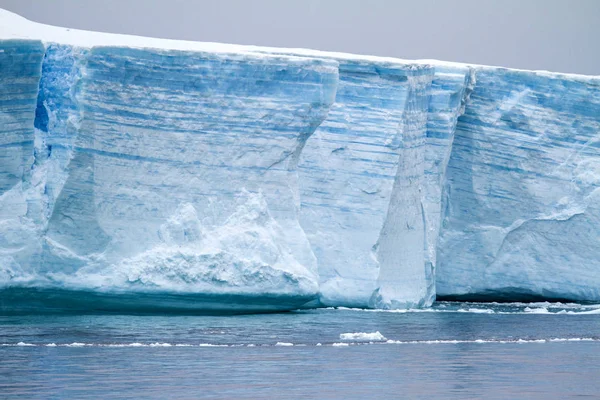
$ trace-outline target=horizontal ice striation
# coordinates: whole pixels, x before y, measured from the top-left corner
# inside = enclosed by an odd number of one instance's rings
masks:
[[[336,98],[328,117],[309,140],[303,151],[300,164],[301,223],[308,237],[318,261],[320,280],[320,302],[325,305],[368,306],[374,292],[378,287],[378,275],[388,269],[396,269],[395,274],[409,285],[420,286],[425,277],[412,277],[412,269],[418,269],[417,276],[423,272],[422,255],[422,226],[418,236],[420,248],[412,249],[421,254],[421,265],[412,265],[401,251],[401,233],[388,231],[395,228],[393,207],[402,206],[394,203],[401,184],[394,181],[407,181],[403,161],[410,156],[406,153],[414,141],[421,143],[424,138],[428,87],[433,71],[430,67],[398,62],[365,62],[360,60],[340,59],[340,78]],[[408,206],[417,209],[421,221],[420,202]],[[400,283],[391,280],[382,284],[396,285]],[[404,294],[417,303],[410,291]],[[407,266],[395,264],[407,260]],[[401,207],[403,215],[409,209]],[[416,181],[412,188],[419,190]]]
[[[32,168],[34,161],[34,120],[44,47],[40,41],[12,40],[0,40],[0,281],[10,280],[15,272],[19,270],[21,261],[31,255],[39,245],[37,238],[39,235],[34,224],[27,218],[28,206],[26,192],[32,191]]]
[[[84,290],[215,295],[216,301],[223,303],[222,296],[247,296],[236,303],[263,311],[268,308],[255,297],[271,298],[271,309],[297,307],[315,297],[318,289],[316,262],[298,221],[296,167],[300,151],[311,134],[325,117],[335,96],[338,72],[337,62],[308,58],[244,54],[226,54],[102,47],[83,50],[61,45],[48,45],[35,122],[42,150],[35,167],[45,172],[47,181],[29,208],[47,209],[47,220],[33,219],[42,232],[40,251],[17,263],[21,274],[13,270],[2,284]]]
[[[40,25],[0,10],[0,311],[27,312],[45,304],[51,310],[75,310],[215,312],[277,311],[311,305],[399,308],[428,306],[436,296],[496,299],[539,297],[600,301],[599,190],[600,78],[312,51],[176,41],[79,31]]]
[[[85,62],[88,49],[56,44],[47,44],[43,64],[38,96],[35,121],[36,135],[41,152],[35,157],[39,167],[43,165],[44,173],[44,193],[43,202],[44,207],[42,220],[47,220],[54,207],[55,201],[68,177],[68,166],[73,156],[73,149],[79,128],[80,122],[80,106],[76,94],[81,78],[81,72],[82,66]]]
[[[451,152],[458,117],[463,113],[475,80],[475,76],[472,68],[465,66],[452,66],[436,65],[434,78],[431,86],[427,127],[427,135],[424,159],[423,196],[423,210],[425,230],[425,256],[426,280],[428,284],[426,304],[431,304],[435,298],[435,275],[438,239],[440,229],[442,192],[446,176],[446,171]]]
[[[429,92],[434,70],[430,68],[409,78],[410,90],[400,126],[402,140],[399,144],[400,160],[395,177],[386,219],[375,247],[377,259],[380,265],[377,288],[370,301],[370,306],[377,308],[409,308],[429,306],[427,302],[432,297],[427,294],[428,287],[426,271],[424,267],[425,230],[425,221],[423,205],[423,197],[424,155],[426,147],[426,124],[428,116],[428,108]]]
[[[34,142],[33,119],[38,88],[38,84],[41,73],[40,67],[44,49],[40,42],[15,40],[0,41],[0,65],[1,69],[0,92],[0,163],[2,167],[0,171],[0,196],[25,180],[28,173],[25,166],[32,161]]]
[[[459,120],[447,173],[446,207],[438,254],[437,295],[511,299],[522,297],[539,297],[594,301],[600,300],[600,154],[600,78],[482,68],[477,70],[477,82],[464,114]]]

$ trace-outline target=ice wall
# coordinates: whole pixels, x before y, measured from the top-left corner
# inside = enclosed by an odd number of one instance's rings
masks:
[[[167,52],[116,48],[92,48],[86,57],[84,70],[75,95],[79,105],[78,130],[69,167],[69,176],[56,203],[49,223],[48,238],[73,251],[78,257],[63,257],[63,252],[51,264],[65,263],[62,269],[82,267],[79,257],[101,253],[109,264],[150,250],[157,245],[182,245],[189,241],[205,239],[188,237],[176,238],[162,232],[171,228],[163,226],[171,217],[181,217],[181,209],[193,207],[198,216],[188,223],[200,223],[203,229],[223,225],[246,202],[262,204],[246,198],[263,197],[268,207],[263,217],[277,223],[283,232],[277,240],[288,247],[292,255],[314,274],[316,267],[295,216],[294,183],[297,153],[327,113],[335,92],[337,77],[336,65],[319,60],[284,57]],[[46,256],[57,256],[52,249]]]
[[[85,307],[122,310],[124,300],[132,311],[160,309],[231,311],[274,311],[314,305],[399,308],[428,306],[437,295],[455,298],[516,299],[536,297],[600,301],[598,236],[599,192],[600,78],[424,61],[414,61],[313,51],[174,41],[78,31],[39,25],[0,10],[0,310],[6,301],[22,304]]]
[[[370,305],[376,308],[406,308],[427,306],[427,278],[424,267],[425,228],[422,191],[424,170],[424,154],[426,143],[426,125],[428,110],[429,91],[433,70],[411,80],[409,94],[400,126],[402,141],[400,145],[400,160],[394,180],[394,184],[385,222],[382,228],[379,239],[375,246],[377,259],[380,265],[378,280],[378,287],[371,298]]]
[[[438,241],[441,224],[442,198],[442,193],[446,177],[446,171],[452,149],[457,121],[458,117],[464,113],[466,105],[475,82],[475,74],[471,67],[455,65],[437,65],[430,92],[429,106],[427,124],[427,134],[424,158],[423,195],[423,214],[425,230],[425,255],[424,253],[426,281],[429,286],[424,303],[429,305],[436,297],[435,278],[436,274]]]
[[[315,297],[318,291],[317,263],[298,221],[298,196],[296,167],[300,153],[307,140],[327,114],[335,95],[339,71],[335,61],[290,56],[243,53],[212,53],[106,47],[81,48],[68,45],[48,44],[42,68],[41,59],[44,49],[40,42],[32,42],[38,56],[32,77],[29,92],[18,97],[23,109],[6,108],[6,113],[22,112],[23,132],[9,125],[11,135],[19,137],[19,159],[2,165],[7,189],[12,185],[21,211],[13,220],[3,221],[2,238],[25,239],[33,245],[32,249],[17,248],[3,259],[3,284],[75,290],[126,291],[158,293],[216,294],[220,303],[225,295],[271,296],[274,309],[287,301],[286,308],[299,306]],[[27,173],[39,177],[36,188],[22,188]],[[35,124],[37,145],[34,158],[33,135]],[[36,107],[40,68],[43,72]],[[34,51],[23,46],[18,50],[25,53]]]
[[[443,296],[466,296],[495,299],[511,299],[534,296],[549,298],[596,301],[600,300],[600,231],[599,218],[600,196],[600,78],[486,68],[476,70],[477,81],[464,115],[459,119],[447,173],[447,184],[443,224],[438,251],[437,294]]]
[[[33,132],[33,120],[37,95],[41,61],[45,50],[40,42],[14,40],[0,41],[0,64],[2,68],[2,79],[0,83],[0,160],[2,167],[0,174],[0,195],[3,195],[15,186],[21,184],[26,178],[29,172],[24,169],[24,165],[29,162],[33,154],[34,141]]]
[[[406,305],[419,303],[423,297],[421,287],[426,279],[423,275],[422,246],[423,232],[419,190],[422,171],[423,145],[427,115],[427,96],[433,73],[432,67],[396,62],[362,62],[354,60],[340,60],[340,79],[336,98],[328,117],[309,140],[302,154],[300,166],[301,221],[318,261],[320,278],[321,304],[368,307],[375,290],[399,291],[376,301],[381,304],[396,300]],[[410,241],[415,240],[416,249],[402,248],[415,244]],[[409,224],[413,224],[411,234],[407,234]]]
[[[32,171],[35,147],[34,120],[44,47],[40,41],[12,40],[0,40],[0,220],[0,282],[7,282],[20,272],[22,263],[34,252],[38,243],[35,238],[39,236],[34,223],[27,217],[28,209],[26,192],[31,191],[36,179]]]

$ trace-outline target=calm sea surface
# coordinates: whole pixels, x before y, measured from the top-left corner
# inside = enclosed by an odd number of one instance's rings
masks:
[[[238,398],[403,398],[559,399],[581,397],[600,398],[600,306],[553,303],[520,304],[438,303],[431,310],[392,312],[334,309],[310,310],[278,314],[218,317],[186,316],[55,315],[0,316],[0,398],[57,398]]]

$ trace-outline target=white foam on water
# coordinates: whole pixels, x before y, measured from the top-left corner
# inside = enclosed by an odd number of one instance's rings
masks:
[[[378,331],[370,333],[361,332],[351,333],[343,333],[339,336],[341,340],[348,341],[354,340],[361,341],[371,342],[378,341],[384,341],[388,339]]]
[[[600,314],[600,309],[592,309],[592,310],[576,312],[574,311],[570,311],[562,310],[556,313],[556,314],[573,315],[585,315],[596,314]]]
[[[524,307],[537,308],[554,308],[585,309],[589,308],[596,309],[600,309],[600,304],[587,304],[573,303],[551,302],[538,302],[526,303],[522,302],[500,303],[496,302],[486,303],[464,303],[467,304],[472,304],[494,306]]]
[[[425,344],[522,344],[545,343],[574,342],[600,342],[600,338],[594,338],[585,337],[581,338],[569,338],[525,339],[521,338],[517,339],[472,339],[468,340],[456,339],[414,340],[396,340],[388,339],[363,341],[359,339],[355,341],[336,342],[323,345],[322,343],[310,344],[302,343],[298,344],[287,342],[278,342],[275,344],[213,344],[209,343],[191,344],[180,343],[178,344],[155,342],[156,343],[141,343],[137,342],[131,343],[84,343],[76,342],[67,344],[45,343],[27,343],[23,342],[13,343],[0,343],[0,346],[7,347],[61,347],[78,348],[87,347],[110,348],[134,348],[138,347],[147,348],[166,348],[175,347],[198,348],[222,348],[245,347],[313,347],[329,346],[334,347],[342,347],[366,345],[377,345],[392,344],[396,345]]]
[[[525,313],[538,314],[551,314],[551,313],[548,309],[543,307],[541,308],[534,308],[526,307],[524,310]]]
[[[387,340],[386,344],[519,344],[540,343],[563,342],[579,342],[583,341],[590,342],[599,342],[600,339],[588,338],[556,338],[552,339],[517,339],[511,340],[489,339],[461,340],[440,340],[408,341]]]
[[[361,312],[392,313],[462,313],[485,314],[512,315],[530,315],[534,314],[545,315],[573,315],[600,314],[600,304],[591,304],[538,302],[530,303],[515,302],[511,303],[471,303],[467,302],[462,304],[459,308],[452,308],[454,304],[448,304],[440,303],[432,308],[414,309],[371,309],[340,307],[330,307],[325,310],[356,311]]]
[[[495,314],[494,310],[488,309],[484,309],[471,308],[467,309],[460,309],[456,311],[458,312],[467,313],[486,314]]]

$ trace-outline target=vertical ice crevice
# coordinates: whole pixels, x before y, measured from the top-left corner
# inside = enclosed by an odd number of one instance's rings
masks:
[[[42,136],[47,155],[43,167],[44,173],[45,227],[43,239],[43,250],[37,265],[38,270],[41,274],[52,273],[71,273],[84,264],[88,255],[102,250],[108,242],[106,234],[100,229],[96,220],[94,202],[94,158],[88,154],[78,154],[75,149],[81,145],[79,135],[84,117],[83,96],[80,92],[86,72],[89,49],[59,44],[49,44],[46,52],[38,100],[37,127]],[[83,217],[75,218],[78,214]]]
[[[389,207],[402,150],[402,124],[409,95],[413,89],[413,74],[422,72],[418,66],[401,62],[375,61],[340,57],[340,78],[335,101],[327,118],[308,141],[303,152],[299,169],[301,190],[301,223],[317,258],[320,278],[320,301],[322,305],[335,306],[368,307],[370,298],[376,288],[379,265],[375,250]]]
[[[43,194],[45,206],[41,218],[47,222],[51,215],[56,201],[68,177],[69,170],[68,166],[73,156],[73,149],[82,117],[77,92],[80,86],[82,71],[85,65],[88,50],[67,45],[48,43],[43,64],[37,103],[35,126],[37,139],[39,147],[39,166],[43,176],[39,183],[43,185]]]
[[[444,186],[446,171],[452,148],[458,117],[464,113],[467,102],[475,83],[475,73],[473,69],[466,66],[458,66],[436,65],[434,78],[432,82],[428,114],[425,156],[423,202],[425,234],[425,266],[428,285],[426,304],[431,304],[435,299],[435,273],[437,254],[437,247],[443,210]]]
[[[380,268],[377,283],[378,287],[373,294],[370,303],[371,307],[389,309],[419,307],[424,306],[428,300],[426,275],[424,265],[424,225],[422,204],[423,198],[424,155],[426,140],[426,129],[429,92],[433,76],[433,68],[416,69],[409,77],[410,90],[402,120],[402,137],[400,157],[386,219],[379,237],[376,253]]]

